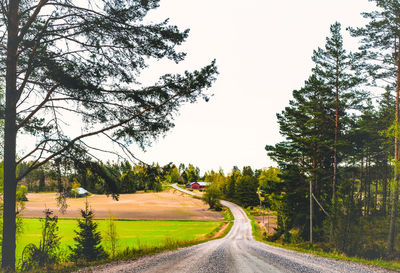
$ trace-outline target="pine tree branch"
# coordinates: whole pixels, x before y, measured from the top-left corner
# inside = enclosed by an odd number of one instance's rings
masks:
[[[157,105],[148,107],[144,109],[136,115],[132,116],[131,118],[127,119],[115,124],[95,131],[78,136],[68,142],[69,143],[55,153],[53,150],[51,155],[41,162],[32,166],[26,170],[23,174],[17,177],[17,182],[19,181],[29,173],[35,169],[36,169],[48,162],[55,157],[61,154],[69,149],[78,141],[82,139],[102,133],[116,128],[128,123],[134,119],[144,114],[149,111],[157,109],[165,105],[174,99],[179,98],[179,93],[165,100],[162,104]]]
[[[19,44],[23,39],[25,35],[28,31],[32,24],[36,19],[42,8],[49,0],[40,0],[33,13],[29,18],[26,24],[20,29],[19,34],[17,38],[17,44]]]
[[[54,86],[48,91],[46,96],[42,102],[37,106],[35,110],[34,110],[22,121],[17,125],[17,130],[18,130],[26,124],[41,108],[49,101],[50,97],[55,90],[60,86],[58,84]]]

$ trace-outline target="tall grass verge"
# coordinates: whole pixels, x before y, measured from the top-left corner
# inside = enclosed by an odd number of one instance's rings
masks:
[[[269,245],[294,251],[298,252],[311,254],[323,257],[346,261],[353,262],[380,267],[392,270],[400,271],[400,261],[390,261],[379,259],[374,259],[370,260],[364,259],[357,257],[349,257],[342,253],[324,251],[323,249],[313,246],[306,242],[299,244],[291,244],[285,243],[285,244],[274,242],[269,241],[262,235],[261,228],[257,223],[255,219],[248,210],[244,209],[249,219],[250,219],[253,233],[253,236],[256,240]]]
[[[86,267],[94,266],[111,262],[115,262],[123,260],[133,260],[143,256],[156,254],[164,251],[175,250],[179,248],[186,247],[206,242],[212,240],[224,237],[230,230],[233,224],[233,215],[227,207],[224,211],[226,221],[222,222],[208,234],[199,238],[192,240],[186,240],[180,241],[170,236],[166,236],[162,244],[157,246],[147,244],[139,239],[136,239],[135,246],[127,247],[121,250],[115,252],[114,256],[104,260],[86,263],[84,264],[74,264],[74,263],[65,261],[61,264],[55,265],[52,270],[46,271],[47,272],[54,272],[67,273]]]

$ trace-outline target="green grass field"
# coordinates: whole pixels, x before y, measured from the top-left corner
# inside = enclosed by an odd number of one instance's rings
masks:
[[[166,240],[183,241],[195,240],[204,237],[213,232],[221,226],[223,222],[215,221],[195,221],[165,220],[161,221],[147,220],[114,220],[115,222],[119,238],[119,249],[122,250],[128,247],[133,247],[137,248],[141,246],[161,246],[165,244]],[[23,233],[18,237],[17,244],[16,255],[18,261],[21,257],[23,249],[28,243],[40,244],[42,224],[37,218],[23,218]],[[75,235],[74,230],[77,229],[77,219],[59,219],[58,224],[59,230],[58,234],[62,237],[61,242],[61,249],[68,252],[68,245],[74,245],[73,239]],[[106,220],[95,220],[99,224],[98,229],[103,235],[106,228]]]

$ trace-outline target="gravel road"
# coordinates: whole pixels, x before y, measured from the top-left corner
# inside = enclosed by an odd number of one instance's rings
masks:
[[[211,241],[197,245],[173,251],[169,251],[155,255],[143,257],[133,261],[125,261],[113,263],[85,269],[78,272],[122,272],[171,273],[216,273],[223,272],[244,273],[267,272],[321,272],[325,273],[336,272],[357,272],[361,273],[374,272],[392,272],[383,269],[361,265],[357,263],[338,261],[309,254],[305,254],[275,247],[255,241],[252,236],[251,225],[249,220],[242,208],[232,203],[225,201],[221,201],[222,204],[230,208],[235,218],[234,224],[228,235],[221,239]]]

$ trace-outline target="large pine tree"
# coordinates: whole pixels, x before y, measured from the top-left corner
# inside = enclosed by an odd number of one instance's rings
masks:
[[[331,36],[326,38],[325,49],[319,48],[315,50],[312,58],[315,64],[312,75],[306,82],[303,88],[293,91],[293,99],[290,104],[278,117],[281,134],[286,137],[286,141],[273,147],[266,147],[270,151],[269,155],[277,161],[282,171],[281,177],[287,176],[285,183],[297,183],[301,181],[312,183],[312,192],[326,209],[331,208],[331,223],[335,222],[336,200],[336,190],[338,182],[338,165],[343,158],[344,153],[343,149],[346,145],[346,132],[349,128],[349,110],[355,108],[362,95],[355,89],[361,82],[353,56],[344,49],[340,23],[337,22],[331,26]],[[315,225],[321,226],[326,216],[321,210],[316,210]],[[299,196],[308,194],[307,189],[304,185],[298,185]],[[296,205],[292,208],[288,208],[287,211],[293,210],[297,211],[304,210],[307,205],[301,206]],[[305,218],[295,225],[302,225],[302,231],[307,228]],[[293,175],[295,169],[300,172],[297,178]],[[331,236],[335,227],[331,224]],[[302,199],[292,194],[291,198]],[[286,202],[290,204],[289,195]],[[296,181],[288,181],[291,179],[299,179]]]
[[[332,155],[331,148],[333,144],[332,136],[334,132],[334,112],[328,103],[331,96],[330,90],[313,74],[305,83],[303,88],[293,91],[293,99],[281,114],[277,114],[281,134],[286,137],[286,141],[265,148],[269,151],[269,156],[277,162],[281,171],[280,176],[283,180],[283,202],[280,214],[282,219],[288,219],[281,228],[282,233],[294,227],[300,228],[305,240],[308,233],[307,207],[308,182],[313,184],[314,193],[325,207],[330,206],[330,179],[332,171]],[[318,210],[314,220],[315,226],[321,226],[325,216]]]
[[[331,96],[329,99],[329,103],[335,112],[334,122],[333,149],[333,167],[332,190],[332,204],[334,209],[336,198],[336,190],[338,178],[338,164],[340,163],[339,150],[343,141],[340,136],[344,134],[343,130],[346,128],[348,112],[356,103],[360,94],[353,89],[360,84],[361,80],[355,68],[353,55],[347,53],[343,46],[343,39],[341,33],[341,24],[337,22],[330,26],[331,36],[326,38],[325,49],[318,48],[315,52],[312,58],[316,65],[313,70],[316,75],[331,92]]]
[[[378,9],[377,11],[362,13],[363,17],[369,19],[368,23],[365,27],[357,28],[350,28],[351,34],[356,37],[361,37],[361,52],[360,56],[364,61],[364,69],[371,78],[371,83],[378,85],[390,90],[395,90],[396,96],[395,110],[393,127],[394,137],[394,179],[395,181],[391,200],[392,206],[389,233],[387,243],[387,250],[389,254],[394,250],[395,234],[395,221],[397,214],[399,187],[399,161],[400,157],[399,150],[399,101],[400,79],[400,2],[397,0],[389,0],[385,1],[379,0],[371,0],[377,5]]]
[[[73,155],[84,151],[83,147],[88,147],[86,141],[92,136],[101,134],[123,147],[133,142],[144,146],[154,138],[166,132],[174,125],[173,118],[183,103],[196,101],[200,98],[209,99],[204,91],[212,83],[217,72],[214,62],[200,70],[179,75],[165,74],[153,85],[145,86],[139,85],[138,77],[143,69],[147,67],[149,59],[167,58],[177,63],[184,59],[185,53],[176,51],[176,46],[184,42],[190,30],[181,31],[166,20],[158,23],[145,23],[144,17],[152,10],[159,6],[159,0],[101,0],[67,1],[2,0],[0,12],[0,35],[2,42],[0,69],[6,77],[4,164],[4,221],[2,255],[2,268],[15,269],[16,183],[31,171],[58,157],[84,158]],[[37,141],[32,149],[16,159],[17,136],[20,132],[37,136]],[[65,119],[68,115],[81,120],[86,125],[80,130],[70,130]],[[16,166],[27,158],[33,162],[22,176],[16,177]]]

